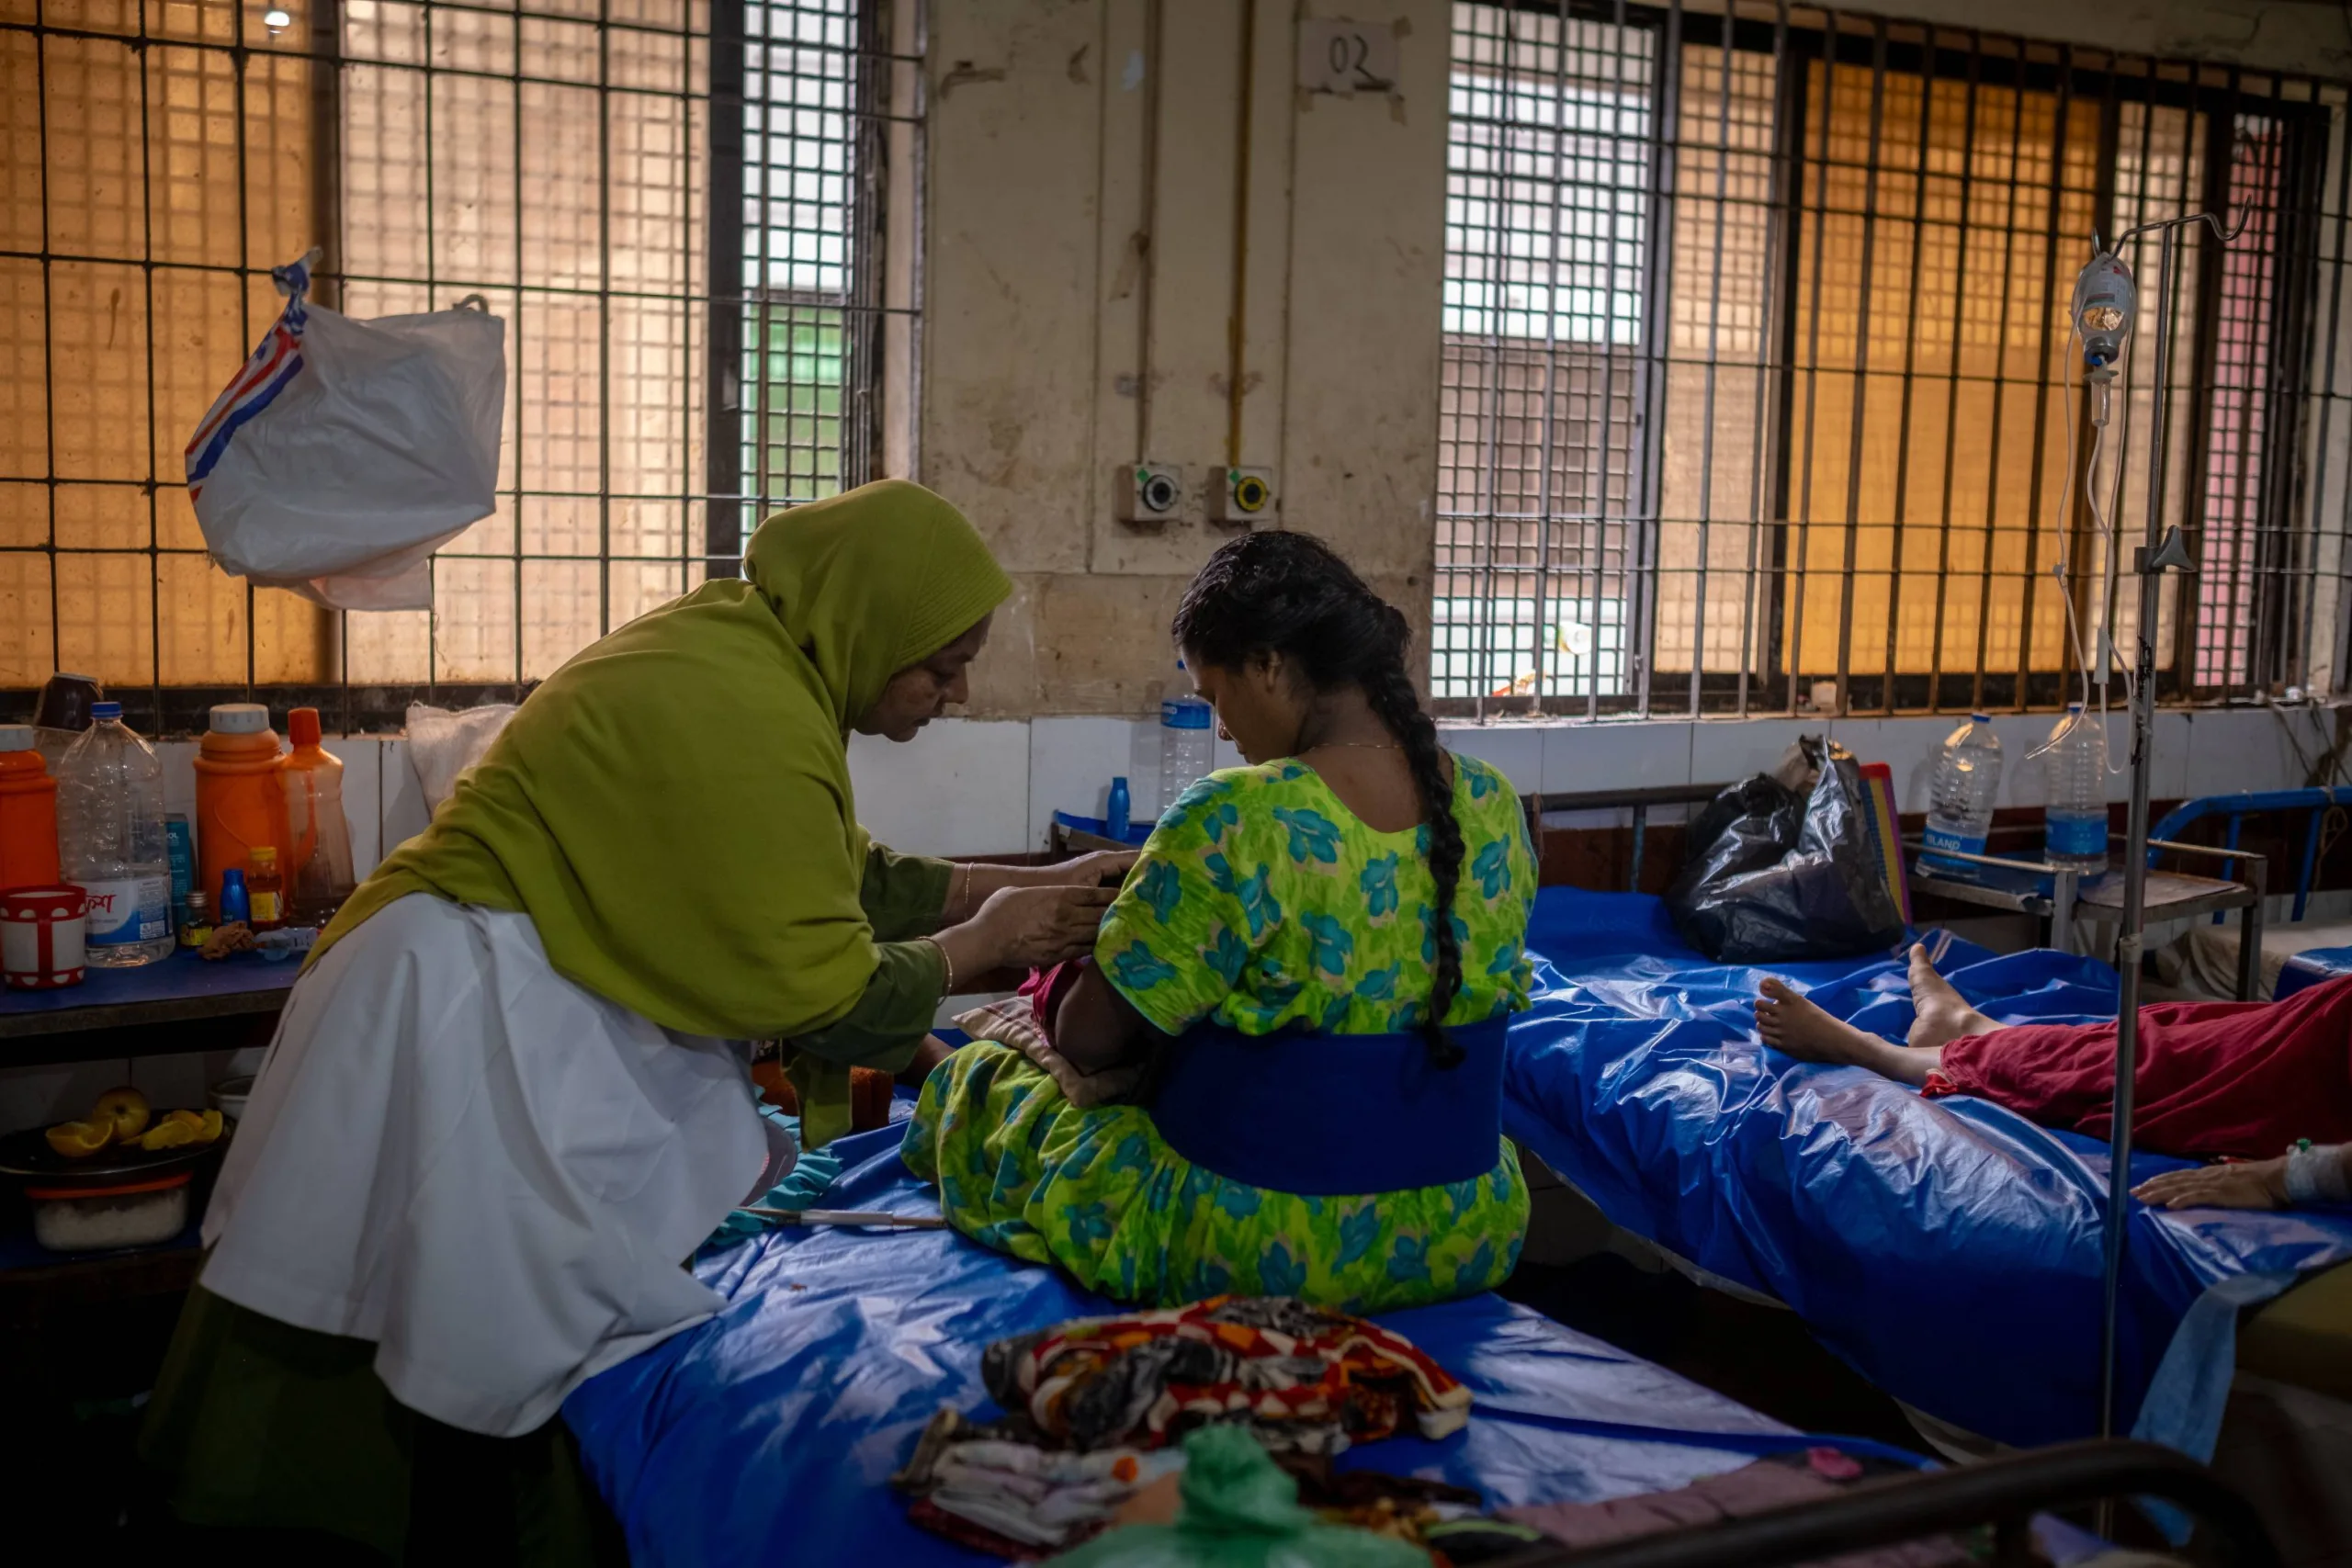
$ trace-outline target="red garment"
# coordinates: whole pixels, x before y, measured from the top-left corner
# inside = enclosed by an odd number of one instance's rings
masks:
[[[2167,1003],[2143,1008],[2135,1085],[2134,1146],[2183,1156],[2275,1157],[2301,1137],[2321,1144],[2352,1143],[2352,976],[2317,985],[2278,1003]],[[2018,1025],[1961,1039],[1946,1045],[1925,1089],[1929,1097],[1962,1092],[1987,1098],[2041,1123],[2106,1138],[2110,1131],[2117,1025],[2111,1021],[2086,1025]]]
[[[1046,968],[1033,968],[1015,994],[1031,999],[1037,1027],[1050,1045],[1052,1039],[1055,1021],[1060,1003],[1080,977],[1087,960],[1078,958]]]

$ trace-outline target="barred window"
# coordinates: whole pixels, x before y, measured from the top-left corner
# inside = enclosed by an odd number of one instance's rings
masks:
[[[735,563],[746,529],[772,507],[830,493],[881,471],[887,338],[910,364],[911,312],[887,294],[884,257],[893,148],[905,162],[919,132],[910,38],[892,42],[888,0],[534,0],[495,7],[430,0],[49,0],[0,6],[0,50],[8,85],[0,220],[0,689],[30,687],[59,667],[99,676],[143,728],[186,729],[224,694],[318,702],[349,728],[390,723],[412,695],[463,700],[540,679],[594,637]],[[223,576],[205,557],[180,467],[187,434],[280,307],[267,273],[316,243],[325,250],[313,297],[358,317],[443,308],[478,293],[505,322],[508,387],[496,510],[435,555],[433,611],[341,615]]]
[[[1879,712],[2056,703],[2078,678],[2070,608],[2086,646],[2110,593],[2119,645],[2134,636],[2138,593],[2123,572],[2148,517],[2156,325],[2174,332],[2165,463],[2152,502],[2187,533],[2197,570],[2165,584],[2157,660],[2167,698],[2246,698],[2335,668],[2315,564],[2346,532],[2342,495],[2306,495],[2295,446],[2338,394],[2310,385],[2336,321],[2312,319],[2324,228],[2318,187],[2344,98],[2335,85],[2120,57],[1818,11],[1737,20],[1636,6],[1601,21],[1532,5],[1460,4],[1455,8],[1432,690],[1456,707],[1597,713],[1793,711],[1826,680],[1849,710]],[[2211,209],[2243,224],[2232,243],[2184,231],[2169,298],[2160,297],[2155,238],[2123,247],[2141,288],[2141,313],[2097,452],[2068,308],[2075,274],[2099,243],[2143,222]],[[2114,521],[2122,559],[2110,564],[2101,517]]]

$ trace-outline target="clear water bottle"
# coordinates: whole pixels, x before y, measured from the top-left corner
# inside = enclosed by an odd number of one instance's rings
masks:
[[[1188,694],[1165,699],[1161,705],[1160,730],[1161,753],[1159,807],[1163,814],[1171,808],[1182,792],[1213,770],[1215,725],[1213,706],[1198,696]]]
[[[1925,838],[1927,850],[1984,854],[1996,803],[2003,765],[2001,745],[1986,714],[1975,713],[1946,739],[1937,758]],[[1946,869],[1965,870],[1968,863],[1939,861]]]
[[[87,964],[119,968],[144,964],[170,955],[176,944],[169,916],[170,874],[162,765],[148,744],[121,723],[119,703],[99,701],[92,710],[93,724],[68,749],[60,765],[58,807],[63,875],[91,895],[85,940]]]
[[[2070,704],[2040,752],[2048,783],[2045,858],[2049,863],[2093,877],[2108,869],[2109,820],[2106,798],[2107,756],[2103,730],[2097,716],[2086,713],[2079,703]]]

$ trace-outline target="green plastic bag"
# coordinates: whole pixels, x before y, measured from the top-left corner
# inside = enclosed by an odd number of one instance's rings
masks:
[[[1296,1482],[1279,1468],[1246,1429],[1217,1425],[1197,1430],[1183,1441],[1186,1466],[1180,1485],[1182,1506],[1173,1525],[1133,1525],[1115,1529],[1051,1561],[1050,1568],[1429,1568],[1430,1556],[1420,1549],[1368,1531],[1330,1526],[1296,1502]]]

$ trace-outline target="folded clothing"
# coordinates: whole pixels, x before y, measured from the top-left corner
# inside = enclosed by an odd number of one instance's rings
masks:
[[[976,1424],[952,1407],[944,1407],[925,1427],[909,1464],[891,1479],[894,1486],[917,1495],[910,1517],[933,1532],[1009,1559],[1021,1560],[1075,1545],[1108,1527],[1117,1507],[1144,1485],[1182,1467],[1182,1456],[1170,1449],[1152,1453],[1120,1447],[1083,1452],[1046,1448],[1023,1438],[1015,1428]]]
[[[983,1382],[1004,1408],[1022,1413],[1047,1437],[1082,1450],[1119,1445],[1155,1450],[1198,1425],[1245,1424],[1270,1451],[1338,1452],[1352,1442],[1385,1438],[1409,1420],[1423,1438],[1439,1438],[1466,1425],[1472,1397],[1467,1389],[1406,1339],[1368,1321],[1305,1304],[1293,1298],[1218,1296],[1192,1305],[1072,1322],[993,1343],[982,1356]]]
[[[1152,1066],[1149,1058],[1083,1073],[1060,1055],[1052,1043],[1053,1021],[1061,999],[1080,975],[1082,961],[1071,961],[1047,968],[1033,970],[1015,996],[967,1011],[955,1019],[956,1026],[975,1040],[990,1041],[1012,1047],[1050,1076],[1067,1101],[1081,1110],[1143,1100]]]

